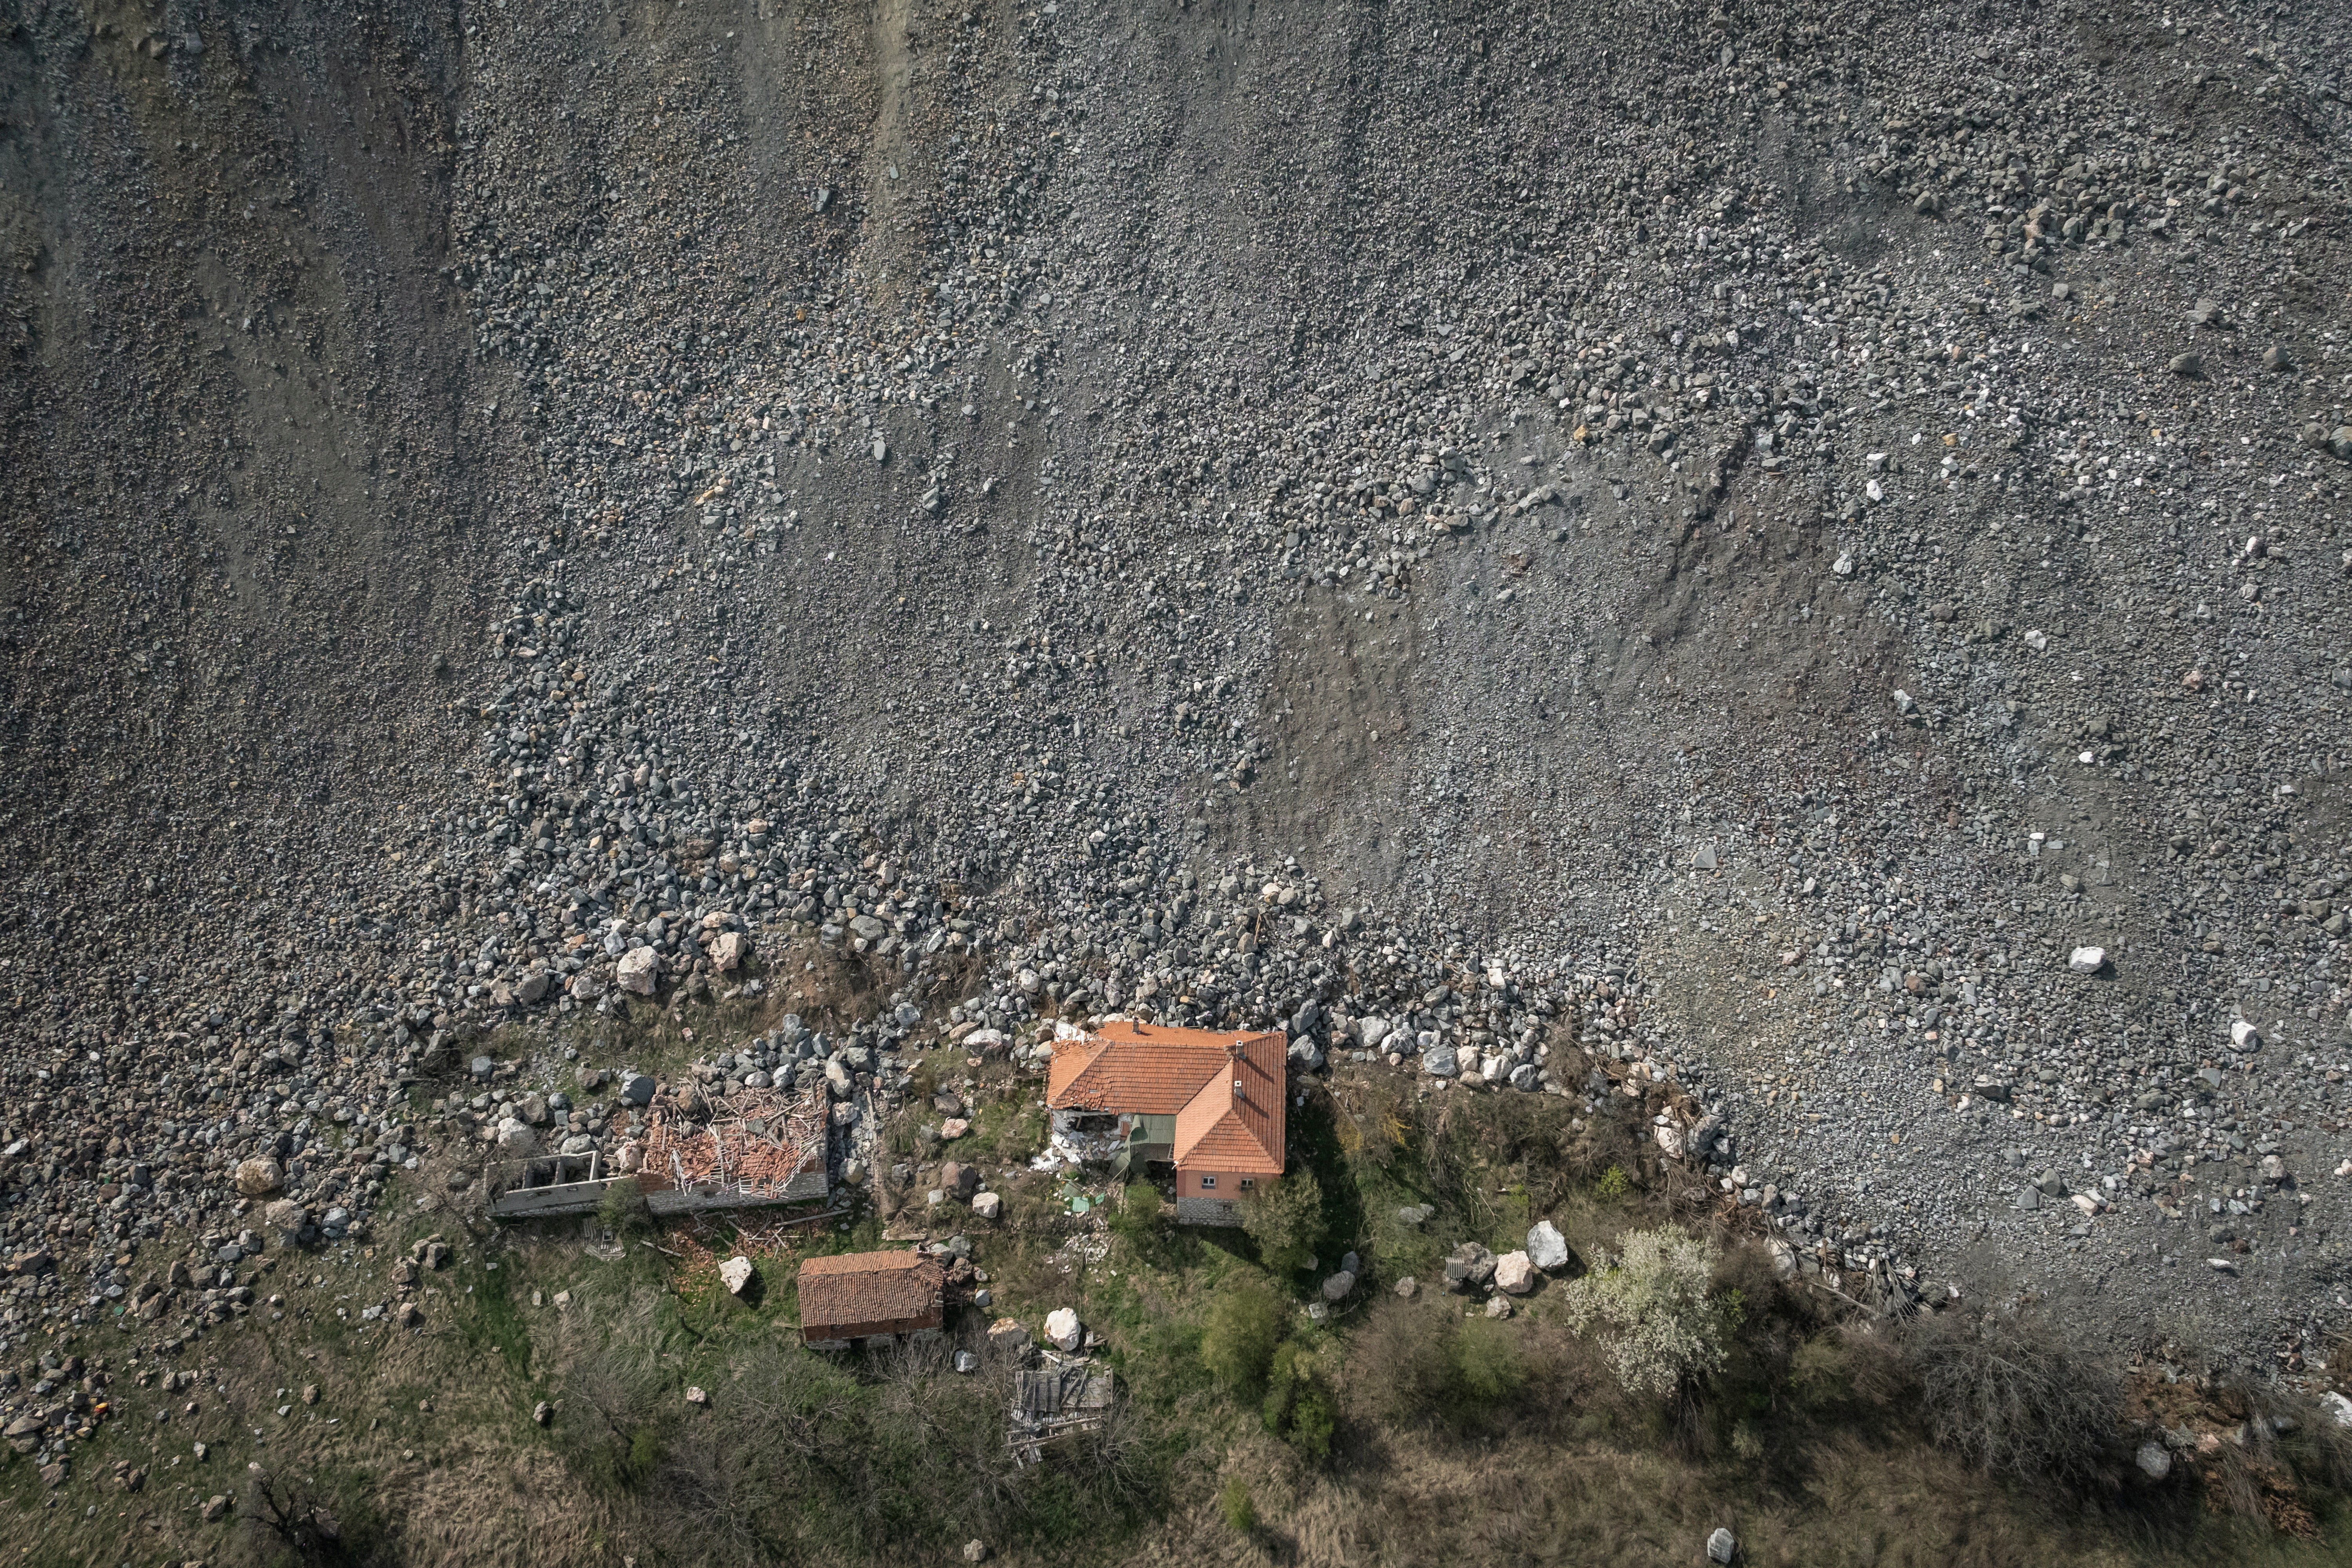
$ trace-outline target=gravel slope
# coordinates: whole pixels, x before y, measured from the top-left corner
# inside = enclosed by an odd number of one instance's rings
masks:
[[[1551,1058],[1570,1039],[1660,1080],[1643,1105],[1820,1267],[1882,1297],[2025,1287],[2084,1297],[2085,1331],[2290,1356],[2341,1312],[2347,1214],[2344,742],[2348,710],[2344,79],[2341,19],[2080,7],[1431,8],[723,9],[700,4],[589,15],[535,5],[416,15],[236,6],[162,28],[28,9],[0,48],[6,431],[4,1138],[11,1336],[137,1289],[153,1249],[360,1235],[381,1181],[427,1139],[395,1090],[504,1022],[538,1017],[592,1043],[632,943],[658,952],[661,993],[737,990],[717,942],[822,934],[868,967],[876,1016],[835,1040],[777,1024],[742,1068],[832,1053],[888,1085],[897,1045],[971,1021],[1029,1047],[1049,1011],[1287,1022],[1324,1069],[1491,1079],[1584,1098],[1598,1086]],[[240,1202],[230,1172],[264,1154],[285,1186]],[[625,1111],[599,1102],[568,1136],[614,1142]]]

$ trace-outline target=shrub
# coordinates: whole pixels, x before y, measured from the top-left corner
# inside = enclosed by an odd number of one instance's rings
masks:
[[[1528,1379],[1517,1330],[1502,1321],[1481,1318],[1464,1320],[1449,1300],[1411,1305],[1396,1302],[1379,1307],[1351,1342],[1346,1365],[1349,1390],[1380,1418],[1404,1426],[1435,1420],[1458,1434],[1505,1412]]]
[[[1241,1204],[1242,1228],[1259,1247],[1261,1261],[1269,1271],[1282,1276],[1302,1269],[1315,1255],[1323,1237],[1322,1192],[1312,1172],[1300,1163],[1281,1179],[1245,1195]]]
[[[607,1187],[597,1209],[598,1223],[612,1236],[619,1237],[638,1234],[651,1228],[651,1208],[634,1176],[625,1176],[614,1181]]]
[[[1219,1495],[1219,1506],[1227,1525],[1236,1532],[1246,1535],[1255,1531],[1256,1521],[1254,1502],[1246,1485],[1238,1475],[1228,1478],[1221,1489]]]
[[[1493,1405],[1517,1393],[1527,1377],[1515,1336],[1498,1321],[1476,1317],[1461,1322],[1450,1340],[1451,1393],[1456,1405]]]
[[[1621,1165],[1611,1163],[1597,1180],[1595,1190],[1601,1198],[1612,1200],[1623,1197],[1631,1189],[1630,1180]]]
[[[1304,1458],[1317,1461],[1328,1458],[1336,1426],[1336,1407],[1328,1384],[1311,1349],[1293,1339],[1277,1348],[1268,1373],[1268,1390],[1262,1412],[1266,1431],[1283,1438]]]
[[[1931,1436],[1984,1470],[2023,1477],[2044,1476],[2067,1483],[2087,1479],[2097,1471],[2116,1433],[2121,1406],[2118,1386],[2105,1368],[2074,1354],[2048,1324],[2032,1317],[1946,1313],[1916,1323],[1906,1346]]]
[[[1220,1292],[1210,1310],[1202,1342],[1202,1361],[1220,1384],[1236,1394],[1253,1394],[1263,1386],[1284,1330],[1284,1306],[1265,1286],[1249,1279]]]
[[[1458,1331],[1459,1319],[1441,1309],[1391,1300],[1378,1305],[1351,1340],[1345,1371],[1350,1394],[1381,1419],[1401,1426],[1416,1424],[1443,1414],[1453,1375],[1450,1336]]]
[[[1606,1327],[1601,1344],[1622,1386],[1632,1394],[1671,1394],[1686,1380],[1713,1373],[1724,1363],[1727,1326],[1723,1304],[1709,1298],[1709,1286],[1717,1260],[1713,1247],[1676,1229],[1629,1232],[1619,1258],[1599,1254],[1596,1271],[1570,1284],[1563,1295],[1567,1321],[1579,1333],[1596,1319]]]
[[[1146,1182],[1128,1184],[1122,1191],[1119,1203],[1109,1216],[1109,1225],[1113,1232],[1135,1248],[1143,1249],[1158,1239],[1164,1205],[1158,1190]]]

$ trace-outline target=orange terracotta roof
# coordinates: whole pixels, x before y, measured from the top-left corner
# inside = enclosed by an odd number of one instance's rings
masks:
[[[1284,1171],[1286,1088],[1285,1037],[1267,1033],[1246,1040],[1242,1059],[1229,1062],[1178,1113],[1173,1151],[1179,1168],[1276,1176]]]
[[[836,1325],[866,1325],[919,1319],[934,1316],[944,1284],[944,1271],[937,1262],[911,1250],[814,1257],[803,1261],[798,1272],[798,1298],[803,1331]]]
[[[1280,1174],[1284,1163],[1286,1072],[1286,1040],[1283,1034],[1211,1031],[1148,1026],[1122,1020],[1103,1025],[1095,1034],[1056,1043],[1050,1068],[1047,1101],[1053,1109],[1177,1117],[1174,1153],[1179,1166],[1258,1174]],[[1232,1060],[1227,1049],[1238,1043],[1243,1059]]]

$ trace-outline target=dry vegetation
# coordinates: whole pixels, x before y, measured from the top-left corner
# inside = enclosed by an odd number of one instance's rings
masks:
[[[503,1564],[937,1563],[978,1537],[1010,1563],[1686,1563],[1716,1525],[1734,1527],[1752,1564],[2320,1563],[2341,1559],[2352,1440],[2311,1407],[2204,1382],[2163,1383],[2082,1361],[2032,1308],[1890,1322],[1775,1269],[1762,1247],[1615,1121],[1573,1126],[1563,1107],[1534,1097],[1408,1096],[1377,1082],[1310,1096],[1294,1123],[1324,1201],[1315,1267],[1271,1273],[1245,1235],[1181,1229],[1142,1185],[1077,1218],[1046,1180],[1010,1184],[1003,1226],[976,1236],[998,1307],[958,1314],[955,1344],[897,1356],[827,1359],[797,1348],[793,1250],[759,1249],[760,1285],[740,1300],[718,1287],[714,1261],[739,1242],[723,1229],[664,1234],[624,1204],[594,1220],[500,1232],[433,1210],[287,1289],[289,1318],[215,1331],[184,1358],[205,1370],[200,1415],[110,1426],[81,1463],[123,1458],[150,1473],[113,1517],[57,1518],[22,1463],[0,1470],[0,1507],[45,1531],[19,1562]],[[1580,1332],[1572,1279],[1550,1281],[1500,1321],[1430,1285],[1444,1250],[1465,1238],[1507,1249],[1549,1215],[1589,1264],[1672,1226],[1714,1269],[1669,1291],[1708,1313],[1721,1350],[1660,1384],[1629,1376],[1599,1322]],[[1010,1368],[957,1375],[946,1358],[1004,1310],[1030,1322],[1067,1303],[1105,1337],[1122,1395],[1110,1426],[1017,1471],[1003,1441]],[[456,1265],[430,1281],[427,1331],[414,1336],[335,1314],[382,1297],[390,1262],[430,1230],[457,1242]],[[2226,1433],[2154,1485],[2130,1461],[2145,1434],[2167,1427]],[[1303,1307],[1342,1248],[1364,1255],[1364,1284],[1324,1322]],[[850,1228],[794,1232],[778,1245],[804,1251],[878,1245],[884,1216],[872,1212]],[[1011,1094],[989,1100],[981,1125],[1006,1146],[1027,1135]],[[237,1500],[216,1524],[196,1510],[215,1491]],[[127,1348],[90,1335],[79,1353],[127,1358]],[[1414,1227],[1395,1211],[1420,1202],[1438,1212]],[[211,1457],[172,1467],[201,1433]],[[121,1381],[162,1369],[113,1359]],[[909,1208],[894,1224],[952,1224]],[[284,1391],[318,1384],[315,1407]]]

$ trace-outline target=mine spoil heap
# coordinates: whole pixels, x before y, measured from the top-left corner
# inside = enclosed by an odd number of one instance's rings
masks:
[[[701,1065],[753,1095],[823,1088],[836,1161],[867,1161],[912,1049],[945,1035],[1043,1071],[1056,1018],[1285,1029],[1294,1074],[1395,1074],[1426,1094],[1554,1094],[1582,1116],[1637,1101],[1659,1150],[1766,1215],[1791,1259],[1882,1301],[1934,1291],[1990,1256],[2119,1341],[2186,1313],[2223,1350],[2265,1361],[2333,1325],[2347,1265],[2345,736],[2352,734],[2345,13],[1917,5],[1890,27],[1825,3],[1772,10],[1335,7],[1299,18],[1079,4],[878,11],[871,23],[670,10],[619,34],[525,8],[234,11],[167,27],[20,19],[5,65],[13,169],[0,201],[5,791],[0,791],[0,1339],[133,1310],[190,1320],[250,1309],[167,1269],[362,1241],[396,1172],[467,1203],[496,1158],[622,1155],[656,1089],[619,1075],[550,1095],[553,1063],[624,1074],[630,1028],[707,1000],[758,1014]],[[789,993],[820,955],[859,977],[838,1019],[804,1021]]]

